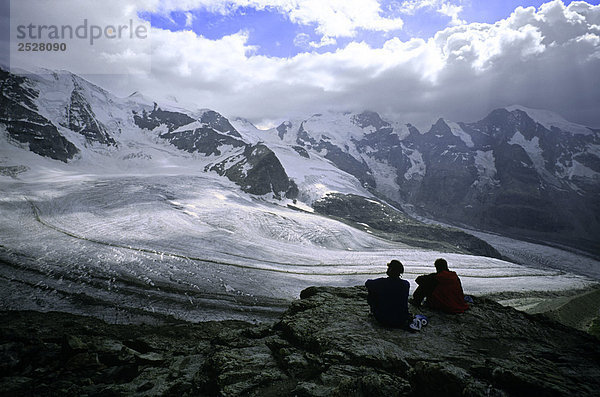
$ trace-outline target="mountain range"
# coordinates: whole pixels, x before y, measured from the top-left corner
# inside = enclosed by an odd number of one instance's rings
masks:
[[[477,122],[452,122],[441,118],[425,132],[405,121],[385,118],[373,111],[338,113],[326,112],[284,122],[275,128],[261,131],[245,119],[225,117],[214,110],[181,108],[178,104],[158,103],[137,93],[125,98],[120,98],[76,75],[66,72],[12,73],[2,68],[0,72],[0,138],[4,147],[0,166],[3,174],[17,175],[33,168],[32,155],[52,159],[56,166],[141,170],[177,161],[181,158],[192,159],[194,170],[215,173],[234,182],[243,192],[288,203],[293,207],[348,219],[354,217],[374,198],[412,215],[468,228],[490,231],[518,238],[571,247],[597,255],[600,246],[600,130],[569,122],[555,113],[518,106],[496,109]],[[353,201],[357,196],[364,200],[358,205]]]

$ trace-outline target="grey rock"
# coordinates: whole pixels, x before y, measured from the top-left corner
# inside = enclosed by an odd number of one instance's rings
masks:
[[[200,121],[208,127],[213,129],[216,131],[230,135],[241,139],[242,138],[238,131],[233,127],[227,118],[216,112],[211,110],[209,110],[204,112],[200,118]]]
[[[117,145],[109,133],[107,129],[101,122],[97,120],[96,116],[91,106],[85,98],[83,89],[79,84],[77,78],[73,76],[74,89],[71,94],[70,101],[65,110],[65,119],[64,126],[86,137],[88,142],[97,142],[104,145],[111,146]]]
[[[419,214],[461,226],[465,225],[499,232],[513,237],[567,245],[595,253],[600,245],[596,236],[600,235],[600,189],[597,178],[586,178],[565,172],[577,162],[593,170],[600,170],[600,160],[594,149],[600,142],[600,135],[593,129],[586,135],[564,131],[554,127],[550,130],[533,120],[522,110],[496,109],[480,121],[472,123],[458,123],[464,133],[462,137],[455,135],[447,122],[441,118],[423,135],[413,126],[406,124],[409,134],[400,136],[391,125],[374,112],[365,112],[351,116],[352,123],[366,130],[364,136],[338,146],[328,139],[326,130],[307,131],[303,122],[296,132],[296,144],[310,151],[321,152],[340,169],[353,175],[367,188],[386,199],[412,205]],[[377,174],[369,165],[374,161],[385,164],[396,171],[395,182],[398,186],[397,191],[390,191],[390,187],[377,186]],[[278,126],[280,137],[291,133],[290,124]],[[423,173],[408,172],[417,162]],[[487,170],[482,174],[482,157],[485,152]],[[521,136],[522,146],[514,141],[515,136]]]
[[[416,220],[409,216],[400,209],[393,208],[387,204],[360,196],[331,193],[312,204],[316,212],[347,222],[360,229],[366,230],[373,234],[389,240],[402,242],[412,246],[454,252],[468,253],[485,256],[500,258],[502,256],[491,246],[482,240],[460,230],[447,227],[425,224]]]
[[[155,103],[152,111],[148,112],[146,110],[142,110],[141,114],[134,112],[133,115],[134,121],[137,126],[144,129],[152,130],[161,125],[166,125],[169,132],[171,132],[179,128],[195,121],[193,118],[184,113],[168,111],[163,110]]]
[[[240,139],[229,134],[222,133],[210,127],[201,127],[201,128],[163,133],[159,136],[166,140],[179,149],[192,153],[197,152],[207,156],[212,155],[222,155],[221,148],[224,146],[231,146],[235,148],[243,147],[247,144]]]
[[[497,396],[563,395],[594,396],[600,385],[600,339],[560,324],[540,315],[530,315],[483,298],[476,298],[468,311],[460,315],[452,315],[421,308],[416,312],[429,316],[429,324],[418,333],[382,327],[369,316],[365,288],[312,287],[303,291],[299,300],[293,302],[277,323],[257,325],[234,321],[156,326],[132,325],[111,325],[95,319],[59,313],[0,312],[0,344],[3,357],[13,357],[0,378],[0,386],[14,394],[120,395],[269,396],[293,395],[302,396]],[[50,360],[62,349],[56,338],[62,333],[77,352],[66,361]],[[118,346],[133,357],[130,361],[102,361],[101,354],[114,354]],[[148,352],[142,353],[125,346],[133,340],[144,340]]]
[[[263,144],[259,143],[255,145],[245,145],[244,151],[221,162],[209,168],[211,170],[223,175],[240,186],[246,192],[257,195],[263,195],[271,193],[277,198],[281,198],[284,196],[291,199],[296,198],[298,194],[298,189],[295,183],[290,179],[281,163],[273,151]]]
[[[29,80],[25,77],[14,75],[0,68],[0,123],[5,124],[9,139],[28,146],[29,150],[40,155],[65,162],[73,158],[79,151],[76,146],[59,133],[58,129],[47,119],[38,113],[38,109],[34,102],[39,97],[39,92],[35,90]]]
[[[26,166],[22,165],[17,165],[19,166],[0,166],[0,175],[10,176],[11,177],[15,179],[17,179],[19,174],[29,171],[30,168]]]

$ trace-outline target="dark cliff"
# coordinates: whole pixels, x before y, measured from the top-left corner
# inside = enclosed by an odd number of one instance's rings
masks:
[[[303,291],[300,300],[294,301],[277,324],[257,325],[231,321],[194,324],[181,323],[164,326],[130,325],[110,325],[99,320],[60,313],[1,312],[1,361],[0,395],[106,395],[307,396],[434,396],[528,396],[595,395],[600,385],[600,340],[540,316],[532,316],[478,297],[469,311],[462,315],[448,315],[421,309],[430,318],[430,324],[419,333],[382,328],[369,317],[365,290],[361,287],[346,288],[312,287]]]

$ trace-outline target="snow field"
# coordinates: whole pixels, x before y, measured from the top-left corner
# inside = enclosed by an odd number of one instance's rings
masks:
[[[591,279],[561,271],[526,267],[491,258],[426,251],[388,242],[319,215],[297,211],[233,190],[228,181],[210,175],[96,176],[89,174],[72,179],[63,175],[52,182],[18,181],[5,177],[1,179],[0,213],[3,221],[0,230],[0,280],[3,309],[19,307],[48,310],[87,311],[110,318],[112,312],[123,311],[137,316],[170,315],[195,321],[227,318],[262,319],[284,309],[287,301],[298,297],[300,291],[311,285],[361,286],[366,279],[384,276],[386,262],[396,257],[405,264],[405,278],[411,282],[411,292],[416,286],[414,279],[420,274],[433,272],[433,260],[443,256],[460,276],[466,293],[478,295],[501,292],[554,291],[586,287],[594,284]]]

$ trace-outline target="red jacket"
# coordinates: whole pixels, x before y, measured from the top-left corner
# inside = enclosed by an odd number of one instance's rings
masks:
[[[462,313],[469,308],[468,304],[464,301],[464,294],[460,280],[456,273],[452,271],[443,271],[436,274],[437,285],[433,291],[430,297],[427,298],[428,305],[434,308],[450,313]]]

